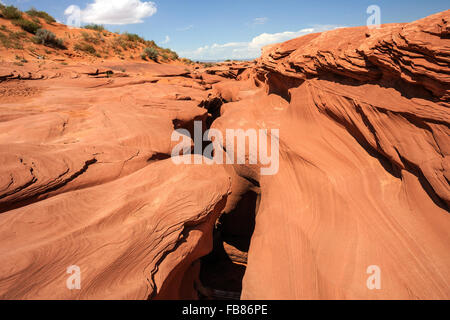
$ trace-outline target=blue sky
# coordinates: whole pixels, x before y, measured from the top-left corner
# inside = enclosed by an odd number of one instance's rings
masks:
[[[210,0],[155,0],[151,2],[142,0],[0,0],[4,3],[12,4],[24,10],[34,7],[48,12],[64,24],[69,16],[64,14],[67,8],[73,4],[81,9],[82,24],[90,22],[104,24],[110,31],[116,31],[137,33],[149,40],[155,40],[159,45],[173,49],[182,56],[198,60],[237,58],[253,58],[259,55],[261,46],[274,42],[281,42],[311,32],[327,30],[343,26],[356,26],[365,25],[368,17],[366,11],[369,5],[378,5],[381,10],[381,22],[385,23],[413,21],[435,13],[449,9],[449,0],[388,0],[384,1],[346,0],[337,1],[333,0],[310,1],[294,0],[228,0],[224,1]]]

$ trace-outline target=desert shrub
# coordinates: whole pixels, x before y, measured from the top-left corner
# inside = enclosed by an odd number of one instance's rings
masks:
[[[0,44],[4,47],[8,49],[10,48],[17,49],[23,49],[23,44],[21,40],[26,37],[26,33],[22,32],[11,32],[7,35],[1,32],[0,33]]]
[[[10,40],[9,39],[5,34],[1,33],[0,34],[0,43],[1,43],[3,47],[7,48],[11,48],[12,46],[10,45],[12,45]]]
[[[33,38],[33,42],[51,47],[61,48],[65,48],[63,40],[61,39],[56,38],[56,36],[53,32],[43,29],[39,29],[36,33],[36,34]]]
[[[17,55],[16,54],[15,59],[22,63],[28,63],[28,59],[27,61],[24,57],[21,57]]]
[[[81,35],[83,38],[83,40],[87,41],[91,38],[90,37],[89,33],[83,31],[82,30]]]
[[[115,37],[112,43],[113,47],[115,48],[122,47],[123,50],[127,50],[128,48],[133,47],[133,44],[127,40],[127,39],[125,36],[121,35],[122,36]]]
[[[161,56],[163,60],[164,61],[168,61],[169,59],[169,55],[166,53],[162,53]]]
[[[34,34],[40,29],[42,28],[42,25],[39,24],[22,18],[13,21],[14,24],[21,27],[24,31]]]
[[[17,32],[11,32],[9,35],[10,39],[18,40],[27,38],[27,34],[28,33],[19,31]]]
[[[145,40],[143,38],[136,34],[128,33],[124,33],[122,36],[128,41],[132,42],[136,42],[145,43]]]
[[[100,43],[101,38],[101,34],[99,33],[97,33],[97,36],[94,36],[87,32],[83,32],[85,31],[81,32],[81,36],[82,36],[84,41],[89,43],[98,44]]]
[[[25,12],[30,16],[44,19],[46,22],[50,24],[56,22],[56,21],[52,16],[47,13],[43,11],[39,11],[34,8],[33,8],[28,11]]]
[[[4,18],[13,20],[22,18],[22,13],[20,10],[13,6],[6,6],[2,5],[0,8],[1,12],[1,14]]]
[[[168,48],[160,48],[161,53],[162,52],[161,56],[166,57],[166,60],[172,59],[173,60],[178,60],[179,58],[178,54],[170,49]]]
[[[156,48],[158,47],[154,41],[152,40],[148,41],[144,41],[146,42],[144,44],[148,47],[152,48]]]
[[[74,45],[74,50],[79,51],[85,52],[90,54],[93,55],[97,55],[96,49],[91,45],[87,43],[85,43],[81,42],[83,43],[78,43]]]
[[[115,47],[114,46],[113,51],[115,55],[119,55],[122,54],[122,50],[119,48]]]
[[[182,57],[181,62],[185,64],[190,65],[191,65],[195,63],[191,60],[186,58],[183,58]]]
[[[87,24],[89,25],[85,25],[84,28],[87,29],[93,30],[101,32],[105,30],[104,26],[103,25],[91,24]]]
[[[158,51],[154,48],[148,47],[146,47],[143,52],[141,56],[142,56],[144,60],[144,57],[154,61],[156,61],[159,55]]]

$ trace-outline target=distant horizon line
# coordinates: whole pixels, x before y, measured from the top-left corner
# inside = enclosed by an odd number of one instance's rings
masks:
[[[230,58],[218,59],[195,59],[187,58],[189,59],[196,62],[208,63],[209,62],[219,62],[236,61],[251,61],[257,59],[257,57],[253,58],[246,58],[234,59]]]

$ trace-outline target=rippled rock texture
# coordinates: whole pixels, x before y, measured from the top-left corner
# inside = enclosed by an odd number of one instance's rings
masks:
[[[449,128],[450,51],[449,28],[450,10],[409,24],[394,24],[371,30],[365,27],[341,29],[306,36],[264,48],[261,58],[249,63],[225,63],[208,69],[134,63],[88,65],[17,67],[5,63],[0,70],[0,258],[0,298],[7,299],[194,299],[200,296],[235,297],[238,289],[243,299],[450,299]],[[170,136],[175,128],[192,130],[194,120],[225,133],[226,129],[279,129],[280,170],[274,175],[260,176],[260,165],[176,165],[169,159],[174,146]],[[67,290],[67,267],[77,265],[82,270],[81,290]],[[368,267],[380,267],[381,290],[371,290],[367,287]],[[228,262],[226,269],[217,260]]]

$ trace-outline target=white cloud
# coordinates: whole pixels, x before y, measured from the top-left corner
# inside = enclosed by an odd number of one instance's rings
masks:
[[[170,38],[167,34],[165,38],[165,39],[162,43],[162,44],[166,44],[170,42],[171,39]]]
[[[253,25],[261,25],[265,24],[268,20],[268,18],[266,17],[261,17],[259,18],[255,18],[253,21]]]
[[[280,33],[276,33],[272,34],[264,33],[252,39],[253,40],[249,43],[249,47],[254,48],[261,48],[266,45],[286,41],[290,39],[296,38],[303,35],[315,32],[315,28],[310,28],[306,29],[303,29],[296,32],[292,32],[288,31]]]
[[[91,3],[89,3],[85,9],[81,10],[81,21],[87,23],[119,25],[142,23],[144,18],[152,16],[157,12],[157,8],[155,2],[136,0],[95,0]],[[70,15],[74,6],[71,6],[66,9],[65,15]]]
[[[181,55],[194,60],[210,60],[233,59],[252,59],[261,55],[261,48],[267,45],[282,42],[305,35],[310,33],[321,32],[338,28],[337,26],[322,25],[311,28],[302,29],[294,32],[289,31],[271,34],[267,33],[260,34],[248,42],[233,42],[221,44],[206,45],[195,50],[189,51],[179,52]]]

